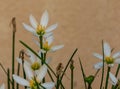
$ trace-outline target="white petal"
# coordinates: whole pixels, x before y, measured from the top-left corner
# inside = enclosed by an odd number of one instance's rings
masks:
[[[42,49],[40,49],[42,53],[46,53],[46,51]]]
[[[115,58],[115,63],[120,64],[120,58],[116,59]]]
[[[26,80],[14,74],[13,77],[14,80],[19,84],[23,86],[29,86],[29,82]]]
[[[26,75],[30,81],[34,76],[31,68],[26,61],[24,63],[24,67]]]
[[[52,36],[48,37],[47,37],[46,41],[48,42],[48,45],[51,45],[54,39],[54,37]]]
[[[111,50],[110,45],[106,42],[104,42],[104,52],[105,56],[108,56],[108,58],[111,54]]]
[[[64,45],[59,45],[57,46],[53,46],[50,51],[53,52],[54,52],[64,47]]]
[[[50,32],[56,29],[58,25],[59,24],[54,24],[50,26],[46,29],[46,32]]]
[[[103,67],[103,62],[100,62],[94,65],[95,70],[96,69],[101,69],[99,68]]]
[[[44,36],[44,38],[46,38],[54,35],[53,34],[52,32],[48,32],[50,33],[46,33]]]
[[[17,58],[15,59],[19,62],[18,63],[22,64],[22,59],[21,58]]]
[[[114,59],[120,57],[120,52],[118,52],[114,54],[113,57]]]
[[[24,23],[23,24],[24,28],[28,31],[33,33],[33,34],[37,33],[35,31],[35,29],[34,29],[30,26]]]
[[[109,71],[109,76],[111,80],[113,85],[116,85],[118,81],[115,76],[111,73]]]
[[[46,27],[48,23],[48,19],[49,20],[47,9],[43,14],[41,18],[40,25],[43,25],[41,26]]]
[[[32,37],[33,42],[38,46],[40,46],[40,43],[36,40],[33,38]]]
[[[28,56],[29,54],[29,58],[32,64],[33,63],[36,61],[36,58],[34,54],[33,54],[28,48],[26,52]]]
[[[47,72],[47,66],[45,64],[41,66],[39,73],[37,77],[38,80],[42,81],[42,80],[45,76]]]
[[[30,15],[29,19],[31,24],[34,28],[35,29],[36,29],[38,24],[36,20],[33,15]]]
[[[97,58],[103,60],[103,56],[97,53],[92,54]]]
[[[51,82],[47,82],[42,84],[41,85],[47,89],[52,89],[55,85],[55,83]]]
[[[5,89],[5,85],[3,83],[0,87],[0,89]]]
[[[52,59],[51,58],[47,58],[46,61],[47,64],[49,64]]]

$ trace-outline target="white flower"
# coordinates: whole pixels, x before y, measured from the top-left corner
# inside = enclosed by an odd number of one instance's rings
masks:
[[[103,46],[104,44],[104,61],[108,66],[112,67],[114,64],[115,63],[120,64],[120,58],[117,57],[120,57],[120,52],[114,53],[116,54],[111,55],[112,52],[110,51],[112,51],[110,45],[106,42],[104,42]],[[103,66],[103,56],[97,53],[92,54],[97,58],[101,60],[102,62],[100,62],[94,65],[95,69],[99,69]]]
[[[31,69],[35,71],[35,73],[38,73],[42,64],[41,65],[41,60],[37,57],[28,49],[26,52],[26,53],[29,57],[29,60],[28,61],[24,59],[24,62],[28,63],[26,64],[29,65]],[[21,58],[17,58],[18,63],[22,64],[22,59]],[[45,59],[47,64],[48,63],[51,61],[51,58]],[[40,50],[38,54],[40,57],[41,53]]]
[[[42,80],[45,76],[47,72],[47,66],[45,64],[41,66],[40,70],[39,71],[38,75],[34,75],[31,69],[27,63],[24,63],[24,67],[26,75],[28,79],[28,80],[23,79],[23,78],[18,76],[14,74],[13,77],[14,80],[19,84],[23,86],[26,86],[31,89],[37,89],[36,82],[41,85],[38,86],[40,87],[42,86],[47,89],[52,89],[53,88],[55,84],[53,82],[49,82],[43,83],[41,82]]]
[[[53,36],[50,36],[44,39],[43,40],[43,49],[42,47],[41,52],[43,52],[44,53],[49,51],[50,52],[54,52],[58,50],[63,48],[65,46],[63,45],[59,45],[53,46],[53,43],[52,45],[54,38]],[[35,42],[40,48],[40,46],[39,42],[34,39],[32,40]]]
[[[5,85],[3,83],[0,87],[0,89],[5,89]]]
[[[116,85],[118,82],[117,78],[110,72],[109,71],[109,76],[111,80],[112,85]]]
[[[48,27],[47,26],[49,19],[48,13],[46,10],[42,15],[40,22],[40,24],[38,23],[34,17],[35,16],[30,15],[29,19],[32,26],[32,27],[24,23],[23,24],[24,28],[28,31],[32,32],[34,35],[39,36],[43,36],[43,35],[47,36],[53,33],[51,33],[55,28],[56,30],[57,24],[54,24]]]

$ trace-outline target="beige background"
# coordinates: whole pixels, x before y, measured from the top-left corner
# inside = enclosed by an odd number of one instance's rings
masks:
[[[17,23],[16,44],[16,57],[18,56],[18,52],[19,52],[21,48],[26,49],[19,43],[19,39],[25,42],[36,49],[37,49],[36,45],[31,41],[32,34],[24,30],[24,29],[21,23],[24,22],[29,23],[29,15],[32,14],[39,20],[43,11],[47,9],[49,13],[50,17],[50,20],[49,25],[50,25],[57,22],[59,24],[58,28],[54,32],[55,39],[54,44],[63,44],[65,45],[64,49],[58,51],[58,52],[49,54],[53,57],[53,59],[50,65],[55,69],[58,63],[61,62],[65,65],[75,48],[79,48],[77,55],[74,57],[75,63],[75,89],[83,89],[84,86],[81,73],[80,70],[78,60],[78,56],[82,57],[81,58],[87,75],[96,73],[95,72],[92,65],[99,61],[91,55],[93,52],[97,52],[101,53],[101,40],[105,40],[110,43],[110,44],[113,48],[114,46],[116,51],[120,50],[120,39],[119,41],[120,35],[120,1],[118,0],[0,0],[0,61],[5,67],[6,68],[11,66],[11,49],[12,45],[11,41],[12,35],[12,30],[9,25],[12,17],[16,17]],[[64,83],[66,87],[66,89],[69,89],[70,83],[68,78],[70,73],[68,70],[64,79]],[[6,77],[2,70],[0,68],[0,84],[4,82],[6,83]],[[94,89],[98,89],[99,80],[95,80],[93,85]]]

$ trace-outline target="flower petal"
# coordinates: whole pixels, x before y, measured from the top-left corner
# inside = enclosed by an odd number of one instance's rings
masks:
[[[24,23],[23,24],[24,28],[28,31],[33,33],[33,34],[37,33],[35,31],[35,29],[34,29],[30,26]]]
[[[101,69],[99,68],[103,67],[103,62],[100,62],[94,65],[95,70],[96,69]]]
[[[109,76],[111,80],[113,85],[116,85],[118,81],[115,76],[111,73],[109,71]]]
[[[51,82],[48,82],[41,84],[44,88],[48,89],[52,89],[55,85],[55,83]]]
[[[34,76],[32,70],[30,66],[31,65],[28,65],[27,61],[24,61],[24,67],[26,75],[30,81]]]
[[[5,85],[3,83],[0,87],[0,89],[5,89]]]
[[[38,41],[33,38],[32,37],[33,42],[38,46],[40,47],[40,43]]]
[[[115,63],[120,64],[120,58],[116,59],[115,58]]]
[[[54,37],[52,36],[48,37],[47,37],[46,41],[48,42],[48,45],[51,45],[54,39]]]
[[[104,42],[104,52],[105,56],[108,56],[108,58],[111,54],[111,50],[110,45],[106,42]]]
[[[115,59],[119,57],[120,57],[120,52],[118,52],[114,54],[113,57]]]
[[[46,29],[46,32],[50,32],[56,29],[58,25],[59,24],[54,24],[50,26]]]
[[[49,18],[47,10],[43,13],[43,14],[41,18],[40,25],[43,25],[41,26],[46,27],[48,23]]]
[[[103,56],[97,53],[92,54],[97,58],[103,60]]]
[[[46,61],[47,64],[49,64],[52,59],[53,58],[47,58]]]
[[[39,73],[37,77],[37,80],[43,81],[42,80],[45,76],[47,72],[47,66],[45,64],[41,66]]]
[[[34,28],[35,29],[36,29],[38,24],[36,20],[33,15],[30,15],[29,18],[31,24]]]
[[[54,52],[64,47],[64,45],[59,45],[57,46],[53,46],[50,51],[50,52]]]
[[[29,86],[29,82],[26,80],[14,74],[13,77],[14,80],[19,84],[23,86]]]
[[[31,62],[32,63],[34,63],[36,60],[36,58],[34,54],[28,49],[27,48],[26,54],[28,55]]]
[[[54,35],[53,34],[52,32],[48,32],[50,33],[46,33],[44,36],[44,38],[46,38]]]
[[[22,59],[21,58],[17,58],[15,59],[19,62],[18,63],[22,64]]]

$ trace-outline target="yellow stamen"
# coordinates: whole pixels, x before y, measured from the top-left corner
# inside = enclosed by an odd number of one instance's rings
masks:
[[[50,50],[52,45],[49,45],[47,41],[43,44],[43,48],[45,51],[49,51]]]
[[[36,31],[37,34],[41,36],[45,34],[45,27],[43,27],[40,25],[38,25]]]
[[[38,84],[41,82],[39,81],[36,79],[37,80],[33,79],[29,81],[30,87],[32,89],[38,89],[37,87],[37,83]]]
[[[34,70],[38,70],[40,67],[40,63],[36,62],[34,62],[31,66],[32,69]]]
[[[114,63],[114,59],[111,57],[105,57],[105,62],[108,64],[113,64]]]

